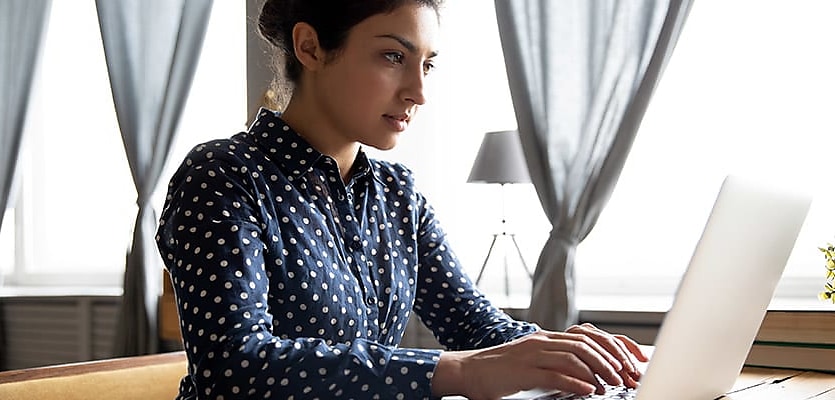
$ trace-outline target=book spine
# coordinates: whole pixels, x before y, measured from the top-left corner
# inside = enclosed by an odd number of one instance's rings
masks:
[[[835,312],[821,311],[768,311],[760,327],[756,340],[762,342],[777,342],[822,345],[835,345]]]
[[[777,344],[755,343],[749,352],[745,365],[749,366],[796,369],[830,372],[835,372],[835,347],[796,346],[788,345],[783,343]]]

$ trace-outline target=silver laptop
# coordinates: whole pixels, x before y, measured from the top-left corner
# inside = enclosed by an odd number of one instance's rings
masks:
[[[812,197],[783,190],[735,176],[727,176],[722,185],[701,237],[678,288],[674,302],[667,314],[657,337],[654,351],[638,390],[620,394],[616,399],[659,400],[699,400],[714,399],[729,391],[738,377],[810,207]],[[563,393],[548,393],[528,391],[515,394],[506,399],[605,399],[605,396],[569,396]]]

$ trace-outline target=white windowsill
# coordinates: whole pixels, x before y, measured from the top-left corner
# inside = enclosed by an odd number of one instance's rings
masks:
[[[647,324],[652,325],[661,323],[666,312],[672,304],[672,298],[662,296],[588,296],[577,302],[580,310],[580,319],[586,321],[635,324],[640,325]],[[828,311],[835,312],[835,304],[830,303],[811,298],[775,298],[769,305],[768,310],[791,311]]]
[[[581,320],[610,323],[647,324],[651,325],[660,324],[672,301],[668,296],[609,296],[598,295],[581,297],[578,302]],[[0,298],[31,297],[117,297],[122,295],[122,288],[116,287],[69,287],[47,286],[6,286],[0,288]],[[830,303],[811,298],[784,298],[772,300],[769,310],[788,310],[835,311],[835,304]],[[528,306],[517,300],[511,307],[502,307],[517,312],[523,311]]]
[[[121,287],[71,287],[49,286],[5,286],[0,288],[0,298],[31,297],[118,297],[122,295],[123,291]]]

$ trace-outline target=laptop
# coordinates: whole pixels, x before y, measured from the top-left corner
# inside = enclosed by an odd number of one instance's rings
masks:
[[[655,347],[638,390],[611,389],[621,393],[609,398],[605,395],[579,396],[558,392],[527,391],[515,394],[505,399],[577,399],[702,400],[718,398],[730,390],[738,377],[810,207],[812,197],[785,190],[737,176],[727,176],[722,184],[700,239],[678,287],[672,307],[667,313],[655,342]]]

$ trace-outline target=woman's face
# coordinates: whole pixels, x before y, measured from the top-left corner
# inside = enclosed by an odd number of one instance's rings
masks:
[[[410,3],[399,8],[388,14],[378,14],[365,19],[350,30],[345,43],[333,60],[317,73],[313,92],[322,108],[323,118],[328,119],[332,129],[351,142],[358,142],[380,149],[390,149],[395,145],[400,133],[404,131],[415,117],[418,108],[425,103],[424,82],[434,66],[432,60],[436,53],[435,42],[439,26],[436,12],[432,8]]]

